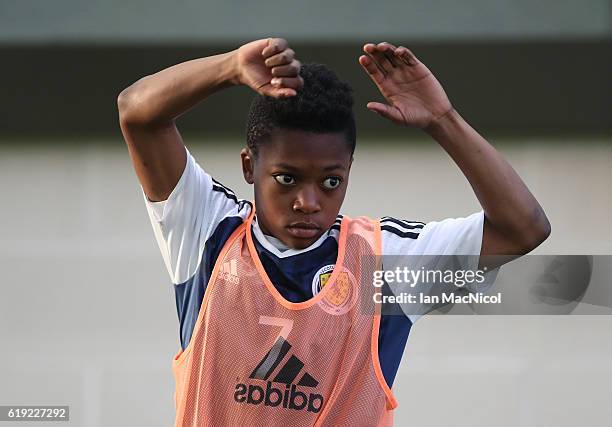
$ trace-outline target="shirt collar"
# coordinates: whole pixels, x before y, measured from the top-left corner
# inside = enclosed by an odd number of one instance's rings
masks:
[[[325,241],[329,234],[328,231],[322,234],[319,239],[306,248],[302,249],[292,249],[286,246],[285,244],[275,237],[264,234],[260,228],[257,221],[257,216],[255,215],[252,225],[253,233],[255,238],[264,248],[278,257],[282,258],[303,253],[317,248]]]

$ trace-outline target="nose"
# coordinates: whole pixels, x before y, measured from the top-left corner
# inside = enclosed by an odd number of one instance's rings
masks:
[[[303,186],[298,192],[295,199],[293,203],[293,208],[295,211],[299,211],[306,214],[310,214],[315,213],[321,210],[320,202],[319,200],[318,189],[314,186]]]

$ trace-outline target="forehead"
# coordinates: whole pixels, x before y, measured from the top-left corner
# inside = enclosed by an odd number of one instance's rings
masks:
[[[319,133],[290,129],[275,129],[272,133],[269,141],[260,145],[258,158],[268,165],[282,163],[300,167],[323,168],[331,164],[341,164],[346,166],[350,163],[351,155],[348,142],[343,132],[333,133]]]

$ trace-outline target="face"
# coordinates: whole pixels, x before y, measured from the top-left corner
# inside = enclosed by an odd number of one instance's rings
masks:
[[[258,223],[264,233],[276,237],[289,247],[296,249],[306,248],[317,240],[335,221],[345,196],[352,158],[344,133],[325,133],[321,134],[297,130],[277,129],[271,134],[271,139],[260,146],[256,157],[247,149],[243,149],[241,154],[244,177],[247,182],[254,185],[254,192]]]

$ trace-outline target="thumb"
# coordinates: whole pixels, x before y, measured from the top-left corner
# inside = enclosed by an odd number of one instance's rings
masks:
[[[370,102],[367,104],[367,108],[372,111],[390,120],[399,124],[403,123],[404,119],[399,110],[395,107],[389,105],[376,102]]]

